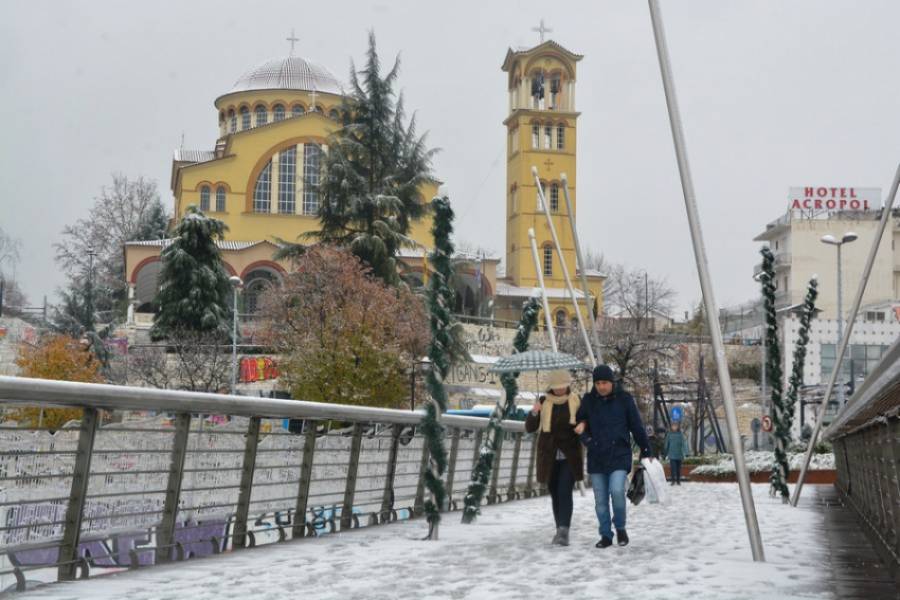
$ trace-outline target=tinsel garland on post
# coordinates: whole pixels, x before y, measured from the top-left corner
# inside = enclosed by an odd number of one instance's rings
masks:
[[[428,305],[430,313],[431,340],[428,355],[432,366],[425,378],[431,401],[425,404],[425,415],[422,420],[421,426],[429,455],[429,461],[424,476],[425,485],[431,496],[424,504],[424,510],[430,528],[426,539],[438,539],[439,516],[446,500],[446,491],[443,478],[448,459],[444,439],[444,428],[439,419],[447,409],[447,394],[443,383],[449,373],[456,341],[453,334],[454,325],[451,312],[455,294],[450,284],[453,273],[451,260],[454,250],[450,237],[453,230],[452,222],[454,215],[447,197],[437,197],[432,200],[434,215],[432,231],[434,242],[434,248],[429,257],[433,267],[428,284]]]
[[[474,467],[469,485],[464,500],[462,523],[473,523],[480,512],[480,506],[489,482],[498,445],[502,435],[501,423],[515,412],[515,399],[518,393],[517,373],[502,373],[500,380],[505,392],[505,404],[499,399],[492,413],[483,439],[478,461]],[[513,343],[514,353],[521,353],[528,349],[530,335],[537,325],[541,304],[537,298],[531,297],[523,305],[523,311]]]
[[[762,270],[760,279],[762,284],[763,303],[766,322],[766,377],[771,390],[771,416],[774,427],[774,453],[775,461],[770,479],[770,495],[781,493],[783,500],[789,497],[787,485],[787,458],[786,449],[790,434],[789,429],[785,438],[783,426],[786,411],[783,401],[783,377],[781,355],[778,337],[777,319],[775,309],[775,293],[776,287],[774,271],[774,256],[767,246],[761,249],[762,261]]]

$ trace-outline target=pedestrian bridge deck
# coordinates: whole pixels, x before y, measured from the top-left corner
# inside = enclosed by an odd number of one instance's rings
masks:
[[[458,512],[447,514],[437,542],[420,541],[427,528],[421,519],[225,553],[221,555],[46,586],[25,593],[26,599],[59,600],[71,598],[150,600],[185,598],[207,600],[248,595],[264,600],[297,596],[326,599],[465,598],[512,598],[599,597],[606,591],[615,591],[615,597],[698,599],[709,598],[895,598],[899,591],[846,508],[841,506],[831,486],[812,486],[796,510],[768,496],[766,484],[753,486],[766,553],[767,563],[752,563],[736,484],[691,484],[674,488],[670,504],[629,507],[628,526],[633,543],[625,548],[595,549],[596,528],[591,491],[577,496],[570,548],[551,547],[552,523],[548,496],[486,507],[475,525],[460,525]]]

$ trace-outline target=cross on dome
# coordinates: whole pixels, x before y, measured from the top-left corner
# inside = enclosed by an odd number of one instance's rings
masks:
[[[540,39],[540,43],[543,43],[545,40],[545,33],[549,33],[553,31],[551,28],[545,26],[543,17],[541,18],[540,23],[538,27],[534,27],[530,30],[539,33]]]
[[[299,41],[299,38],[296,37],[293,27],[291,33],[290,37],[286,38],[286,41],[289,41],[291,44],[290,55],[292,56],[294,52],[295,43]]]

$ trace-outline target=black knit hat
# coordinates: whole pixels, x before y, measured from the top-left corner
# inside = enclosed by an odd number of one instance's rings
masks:
[[[614,372],[612,370],[608,365],[601,364],[596,366],[593,371],[593,382],[601,381],[605,381],[614,382],[615,380]]]

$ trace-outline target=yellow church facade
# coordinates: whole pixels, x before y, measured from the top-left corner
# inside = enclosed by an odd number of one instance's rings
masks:
[[[324,67],[294,55],[265,62],[243,74],[229,91],[215,99],[219,135],[213,150],[176,150],[172,162],[171,188],[174,200],[174,219],[177,224],[192,204],[229,227],[220,246],[227,271],[245,280],[245,310],[252,313],[258,296],[268,284],[279,281],[289,269],[289,263],[272,259],[279,239],[289,242],[302,241],[302,235],[319,230],[317,212],[320,204],[319,179],[330,136],[343,125],[343,94],[340,82]],[[125,248],[126,270],[132,307],[129,312],[132,321],[152,321],[152,304],[157,289],[160,252],[167,242],[128,242]],[[431,216],[412,222],[410,237],[424,248],[431,247]],[[424,251],[408,253],[409,269],[422,271]],[[437,181],[422,185],[421,198],[425,203],[438,193]]]
[[[528,233],[531,228],[535,233],[539,266],[542,273],[554,324],[561,326],[569,325],[576,316],[563,274],[563,263],[567,267],[583,317],[587,320],[587,309],[576,267],[576,255],[572,227],[566,205],[562,177],[565,173],[573,217],[577,204],[577,174],[576,163],[577,121],[580,113],[575,110],[576,68],[582,56],[572,52],[551,39],[532,48],[508,51],[502,67],[507,76],[509,114],[504,121],[507,135],[506,222],[505,277],[497,282],[495,310],[499,318],[517,321],[524,298],[531,295],[538,284],[537,271]],[[603,274],[587,270],[589,299],[596,315],[602,304]],[[532,168],[536,168],[562,252],[556,250]]]

